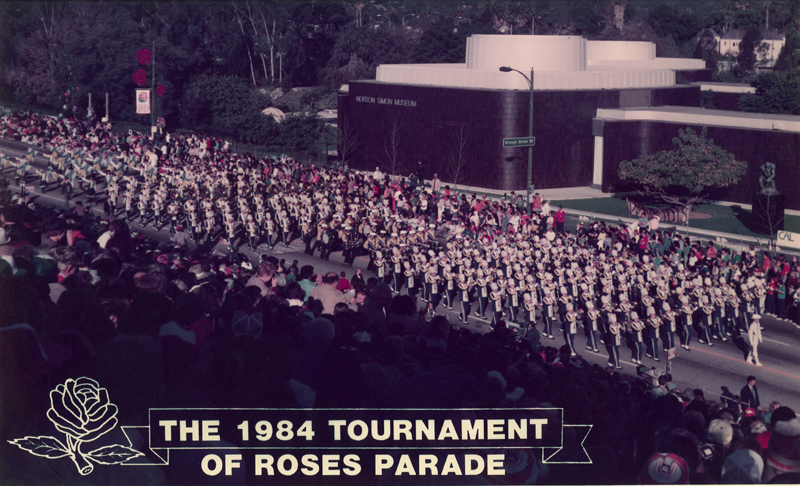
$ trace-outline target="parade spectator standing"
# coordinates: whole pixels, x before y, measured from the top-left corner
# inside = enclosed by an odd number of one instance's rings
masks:
[[[756,384],[756,378],[751,375],[747,377],[747,384],[741,389],[740,394],[741,402],[744,408],[755,408],[761,411],[760,401]]]
[[[539,193],[535,193],[533,197],[533,201],[531,203],[532,211],[537,214],[541,212],[542,200],[541,195],[540,197]]]
[[[340,272],[340,278],[337,285],[337,290],[344,293],[352,289],[351,283],[346,277],[345,271]]]
[[[361,286],[364,287],[366,286],[366,283],[362,274],[361,268],[357,268],[359,269],[356,269],[356,273],[354,275],[351,279],[351,285],[355,287]]]
[[[434,174],[432,181],[432,188],[433,194],[438,196],[440,194],[441,190],[441,181],[438,177],[438,174]]]
[[[307,301],[309,296],[311,292],[317,285],[312,279],[316,279],[313,266],[309,265],[305,265],[300,268],[298,277],[298,283],[305,293],[304,301]]]
[[[175,244],[176,250],[181,251],[186,250],[190,236],[187,232],[183,230],[182,226],[176,226],[176,233],[169,240]]]
[[[559,205],[556,212],[554,216],[555,220],[556,228],[556,233],[561,234],[564,232],[565,213],[563,210],[562,206]]]
[[[347,300],[343,293],[336,289],[340,278],[336,272],[329,272],[323,277],[322,284],[316,287],[310,292],[309,296],[321,302],[323,306],[323,313],[333,315],[337,303],[347,303]]]

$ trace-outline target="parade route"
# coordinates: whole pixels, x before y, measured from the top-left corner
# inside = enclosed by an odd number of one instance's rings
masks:
[[[789,321],[764,316],[762,321],[764,341],[758,349],[764,367],[757,367],[745,362],[743,353],[731,342],[714,341],[714,347],[697,343],[697,336],[693,336],[690,352],[678,347],[676,356],[670,363],[674,383],[681,388],[703,389],[707,399],[716,400],[722,395],[730,396],[738,394],[746,376],[752,374],[757,377],[762,404],[765,408],[773,399],[796,409],[800,406],[800,360],[795,350],[800,348],[800,331]],[[315,272],[345,271],[349,279],[357,268],[361,268],[366,278],[373,275],[366,270],[368,261],[366,256],[357,257],[352,266],[344,264],[341,252],[332,253],[328,261],[304,253],[304,245],[295,239],[288,247],[280,243],[271,248],[263,244],[254,251],[248,251],[245,241],[239,240],[240,252],[253,260],[265,253],[287,261],[287,266],[296,260],[299,266],[312,265]],[[442,302],[436,312],[449,316],[451,323],[483,334],[491,330],[488,321],[470,315],[466,325],[457,320],[458,310],[448,310]],[[608,360],[608,351],[602,345],[599,354],[585,349],[586,339],[579,328],[576,344],[579,354],[589,362],[605,367]],[[37,203],[62,208],[66,206],[58,188],[43,195],[36,180],[31,196],[35,197]],[[141,226],[137,218],[130,223],[131,228],[163,243],[169,240],[168,226],[164,226],[157,232],[149,225]],[[0,140],[0,148],[10,157],[25,155],[29,146],[20,142]],[[624,345],[619,348],[624,372],[635,373],[638,366],[630,361],[631,351]],[[648,358],[641,359],[646,367],[654,367],[662,373],[666,368],[666,353],[660,352],[660,363]],[[565,344],[564,338],[557,333],[555,339],[542,338],[542,345],[559,347]],[[86,195],[78,191],[70,202],[70,208],[78,201],[87,201]],[[47,163],[41,152],[33,165],[42,169]],[[224,255],[227,251],[225,245],[219,244],[211,250]],[[7,169],[4,173],[12,183],[11,190],[15,193],[19,191]],[[102,215],[102,204],[89,208],[95,215]],[[577,219],[567,220],[567,230],[573,230]],[[555,323],[554,331],[558,330],[560,323]],[[419,308],[424,304],[418,301]]]

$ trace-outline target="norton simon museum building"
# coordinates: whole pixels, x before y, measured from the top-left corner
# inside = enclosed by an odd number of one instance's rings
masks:
[[[725,195],[727,200],[749,204],[757,188],[761,165],[767,161],[776,164],[777,191],[786,195],[785,209],[800,209],[800,117],[737,112],[737,97],[752,90],[749,86],[707,82],[711,74],[701,59],[657,58],[653,42],[591,41],[579,36],[474,35],[467,39],[465,63],[439,64],[379,65],[375,80],[354,81],[339,90],[338,120],[351,169],[372,170],[377,166],[385,172],[408,176],[422,160],[429,179],[436,173],[444,184],[453,183],[458,171],[457,183],[506,191],[526,189],[528,147],[503,148],[503,139],[528,136],[530,84],[519,72],[503,72],[498,68],[508,66],[529,76],[534,71],[533,183],[537,189],[591,186],[610,192],[623,188],[616,174],[620,162],[653,152],[673,148],[672,141],[680,128],[690,127],[698,132],[705,125],[714,142],[748,163],[748,174]],[[701,97],[712,100],[715,109],[701,109]]]

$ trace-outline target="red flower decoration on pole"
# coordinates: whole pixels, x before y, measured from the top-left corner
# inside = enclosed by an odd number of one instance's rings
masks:
[[[139,86],[143,86],[147,81],[146,76],[146,72],[142,69],[138,69],[135,73],[133,77],[134,82]]]
[[[139,49],[136,53],[136,57],[138,62],[142,65],[147,65],[151,62],[152,58],[152,53],[149,49],[145,48],[143,49]]]
[[[156,93],[159,97],[163,97],[165,94],[165,90],[166,92],[165,86],[162,84],[158,84],[156,87],[155,91]]]

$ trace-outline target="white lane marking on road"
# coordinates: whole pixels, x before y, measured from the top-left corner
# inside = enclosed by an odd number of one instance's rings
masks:
[[[763,338],[764,341],[768,341],[786,346],[794,346],[791,344],[785,343],[780,341],[774,340],[767,338]]]

